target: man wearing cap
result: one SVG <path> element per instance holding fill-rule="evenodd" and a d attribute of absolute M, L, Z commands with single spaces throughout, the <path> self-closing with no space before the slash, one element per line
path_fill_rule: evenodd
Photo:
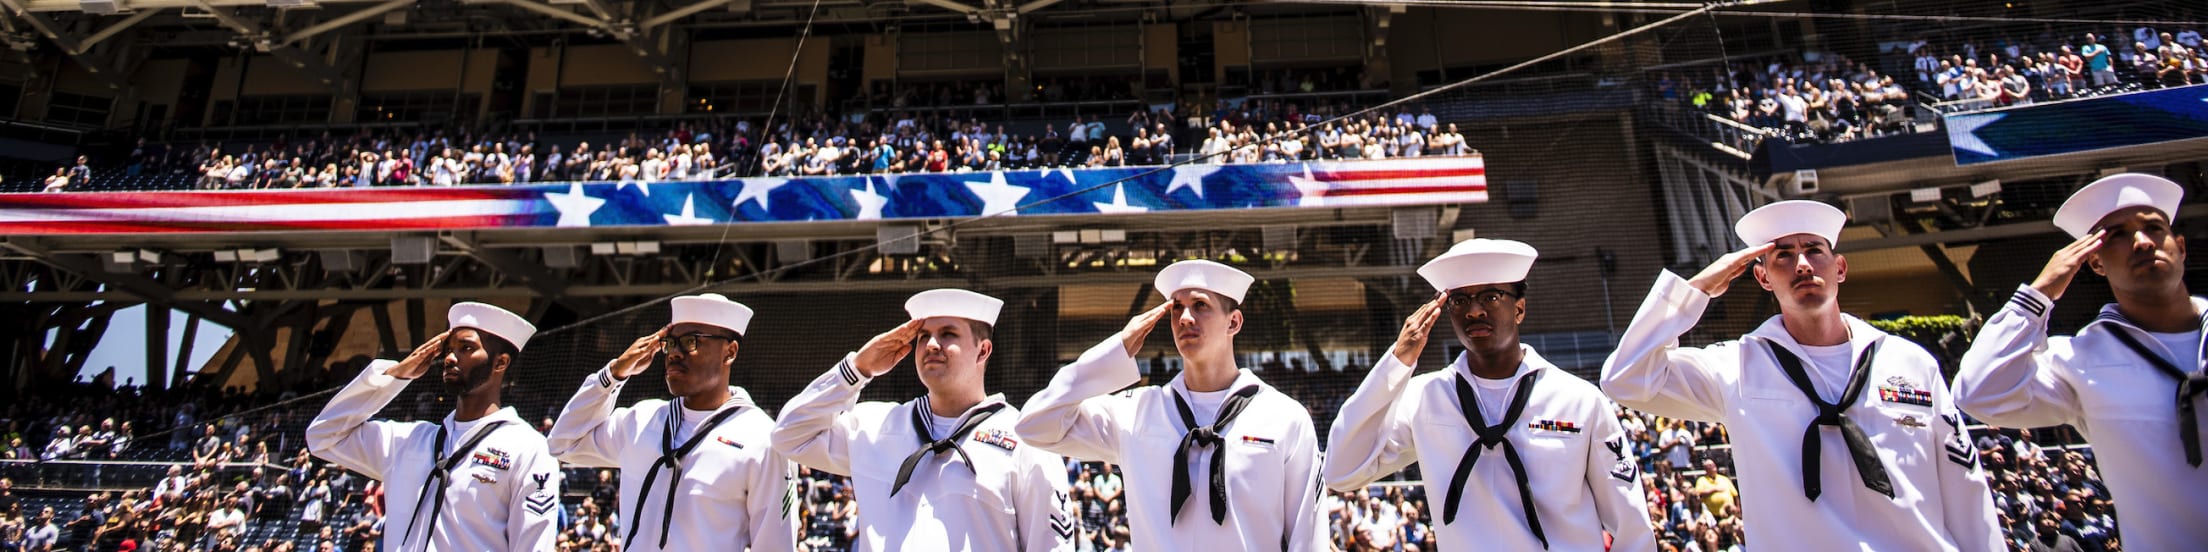
<path fill-rule="evenodd" d="M 1653 552 L 1656 548 L 1634 459 L 1627 456 L 1627 437 L 1611 403 L 1596 386 L 1554 366 L 1519 341 L 1518 329 L 1525 316 L 1525 276 L 1538 254 L 1533 247 L 1517 241 L 1476 239 L 1463 241 L 1419 269 L 1419 274 L 1440 293 L 1409 316 L 1394 346 L 1344 404 L 1332 426 L 1323 471 L 1328 486 L 1340 492 L 1356 491 L 1415 462 L 1423 465 L 1428 500 L 1438 508 L 1436 531 L 1442 547 L 1469 548 L 1477 544 L 1508 550 L 1605 551 L 1605 529 L 1615 538 L 1607 550 Z M 1447 369 L 1413 377 L 1417 361 L 1433 327 L 1445 316 L 1465 351 Z"/>
<path fill-rule="evenodd" d="M 1120 465 L 1125 474 L 1126 511 L 1136 550 L 1328 550 L 1329 538 L 1318 504 L 1320 494 L 1317 438 L 1308 411 L 1294 399 L 1263 383 L 1254 373 L 1237 367 L 1233 340 L 1245 322 L 1239 306 L 1254 278 L 1215 261 L 1176 262 L 1159 273 L 1154 286 L 1168 301 L 1133 318 L 1124 330 L 1094 347 L 1056 374 L 1047 387 L 1030 399 L 1016 430 L 1028 443 L 1071 457 Z M 1167 319 L 1185 370 L 1164 386 L 1144 386 L 1114 394 L 1142 380 L 1134 358 L 1154 326 Z"/>
<path fill-rule="evenodd" d="M 1071 512 L 1064 458 L 1022 442 L 1011 430 L 1020 413 L 999 395 L 987 394 L 984 383 L 993 344 L 991 338 L 1003 301 L 967 290 L 939 289 L 917 293 L 904 305 L 912 320 L 876 337 L 815 380 L 785 406 L 771 437 L 774 448 L 804 465 L 852 478 L 859 505 L 857 550 L 1071 551 L 1079 528 Z M 858 402 L 862 388 L 898 365 L 909 354 L 914 355 L 917 372 L 928 394 L 904 403 Z"/>
<path fill-rule="evenodd" d="M 1815 201 L 1780 201 L 1752 211 L 1736 224 L 1736 232 L 1750 247 L 1724 256 L 1690 280 L 1667 271 L 1662 273 L 1603 369 L 1601 387 L 1622 405 L 1673 418 L 1725 424 L 1730 434 L 1744 503 L 1754 509 L 1746 527 L 1748 541 L 1812 550 L 1997 550 L 2003 548 L 1985 475 L 1949 398 L 1936 359 L 1914 343 L 1885 333 L 1839 310 L 1837 295 L 1847 273 L 1847 260 L 1832 249 L 1847 217 L 1839 210 Z M 1752 265 L 1755 282 L 1774 295 L 1781 312 L 1741 339 L 1700 348 L 1680 347 L 1677 339 L 1694 327 L 1711 301 Z"/>
<path fill-rule="evenodd" d="M 336 394 L 305 430 L 308 447 L 315 456 L 384 482 L 387 497 L 382 549 L 400 552 L 448 552 L 549 550 L 554 546 L 561 475 L 543 437 L 509 407 L 501 407 L 501 391 L 506 375 L 537 329 L 521 317 L 492 305 L 464 301 L 448 309 L 449 330 L 429 339 L 401 361 L 376 360 Z M 458 407 L 439 422 L 369 421 L 413 380 L 435 370 Z"/>
<path fill-rule="evenodd" d="M 2140 550 L 2196 550 L 2208 545 L 2208 468 L 2202 465 L 2204 433 L 2200 417 L 2208 382 L 2203 373 L 2202 327 L 2208 324 L 2208 301 L 2191 295 L 2184 281 L 2186 241 L 2172 226 L 2184 189 L 2167 179 L 2138 173 L 2105 177 L 2076 192 L 2056 213 L 2054 224 L 2077 240 L 2056 252 L 2034 282 L 2020 286 L 2008 304 L 1987 321 L 1964 358 L 1953 390 L 1959 407 L 1987 423 L 2011 427 L 2074 426 L 2092 443 L 2109 490 L 2123 515 L 2122 537 L 2126 548 Z M 2116 300 L 2074 336 L 2047 336 L 2053 306 L 2082 267 L 2105 276 Z"/>
<path fill-rule="evenodd" d="M 754 311 L 715 293 L 671 299 L 672 324 L 639 339 L 603 369 L 587 378 L 550 431 L 549 449 L 563 461 L 585 467 L 620 467 L 620 519 L 625 529 L 619 535 L 625 551 L 696 550 L 787 550 L 795 546 L 796 520 L 793 464 L 767 444 L 774 421 L 742 388 L 729 385 L 729 375 Z M 625 409 L 614 406 L 626 381 L 649 368 L 658 353 L 664 353 L 666 387 L 675 400 L 647 399 Z"/>

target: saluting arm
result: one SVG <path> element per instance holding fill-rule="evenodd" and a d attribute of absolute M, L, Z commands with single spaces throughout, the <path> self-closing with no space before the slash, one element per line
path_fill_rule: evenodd
<path fill-rule="evenodd" d="M 386 360 L 377 360 L 362 370 L 360 374 L 335 395 L 308 425 L 305 436 L 310 452 L 317 457 L 379 480 L 385 477 L 384 468 L 389 465 L 419 422 L 369 421 L 370 417 L 381 410 L 402 391 L 411 380 L 397 378 L 385 373 L 399 364 Z"/>
<path fill-rule="evenodd" d="M 1404 364 L 1392 355 L 1386 355 L 1371 371 L 1356 390 L 1343 404 L 1329 431 L 1329 446 L 1322 465 L 1322 475 L 1326 488 L 1343 492 L 1357 491 L 1387 475 L 1399 472 L 1417 460 L 1417 447 L 1410 417 L 1416 414 L 1410 409 L 1397 407 L 1415 368 Z"/>
<path fill-rule="evenodd" d="M 1956 406 L 1976 418 L 1992 424 L 2015 427 L 2043 427 L 2074 422 L 2082 412 L 2075 389 L 2044 366 L 2053 362 L 2048 353 L 2047 318 L 2053 307 L 2053 300 L 2029 286 L 2021 286 L 2011 300 L 1986 322 L 1963 357 L 1952 391 Z"/>
<path fill-rule="evenodd" d="M 627 444 L 636 441 L 642 425 L 635 418 L 633 409 L 616 407 L 620 391 L 627 382 L 613 377 L 611 366 L 590 375 L 563 409 L 547 437 L 549 451 L 562 461 L 581 466 L 598 467 L 618 467 L 620 455 Z"/>
<path fill-rule="evenodd" d="M 1713 296 L 1671 272 L 1664 271 L 1623 335 L 1616 351 L 1604 363 L 1600 384 L 1603 391 L 1620 404 L 1668 417 L 1707 422 L 1722 421 L 1731 381 L 1738 373 L 1737 355 L 1727 346 L 1702 349 L 1678 347 L 1677 339 L 1697 323 Z"/>
<path fill-rule="evenodd" d="M 859 430 L 858 421 L 852 412 L 858 404 L 859 393 L 872 378 L 853 366 L 855 353 L 836 363 L 835 367 L 818 377 L 785 405 L 771 434 L 771 443 L 776 452 L 804 466 L 846 476 L 852 475 L 850 451 L 852 438 Z"/>

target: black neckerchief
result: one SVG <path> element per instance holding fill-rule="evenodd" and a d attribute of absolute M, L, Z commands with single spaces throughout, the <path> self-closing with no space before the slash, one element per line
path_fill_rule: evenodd
<path fill-rule="evenodd" d="M 449 486 L 451 470 L 468 457 L 478 445 L 496 430 L 509 423 L 507 420 L 495 420 L 489 422 L 447 456 L 437 456 L 442 453 L 449 429 L 440 421 L 434 438 L 432 452 L 433 466 L 419 493 L 415 504 L 414 515 L 410 518 L 406 533 L 402 536 L 401 547 L 411 541 L 420 520 L 423 501 L 429 501 L 431 505 L 427 528 L 422 532 L 423 538 L 420 550 L 428 550 L 444 501 L 444 491 Z"/>
<path fill-rule="evenodd" d="M 1767 347 L 1788 379 L 1812 403 L 1818 414 L 1805 429 L 1802 444 L 1801 466 L 1805 497 L 1813 502 L 1821 495 L 1821 442 L 1818 429 L 1828 426 L 1837 427 L 1841 432 L 1849 452 L 1866 488 L 1893 498 L 1894 490 L 1887 472 L 1873 444 L 1857 423 L 1846 414 L 1846 410 L 1859 401 L 1867 386 L 1874 358 L 1883 339 L 1870 343 L 1856 362 L 1841 399 L 1836 403 L 1828 403 L 1819 396 L 1800 359 L 1776 341 L 1765 339 Z"/>
<path fill-rule="evenodd" d="M 1248 385 L 1237 390 L 1225 400 L 1215 422 L 1208 426 L 1199 426 L 1186 400 L 1177 392 L 1171 392 L 1180 417 L 1187 432 L 1175 450 L 1171 524 L 1177 524 L 1178 513 L 1191 493 L 1191 484 L 1187 470 L 1189 453 L 1194 448 L 1219 445 L 1225 442 L 1221 434 L 1246 407 L 1254 395 L 1262 389 L 1256 385 Z M 1224 472 L 1225 447 L 1217 447 L 1209 467 L 1210 493 L 1210 508 L 1215 524 L 1223 524 L 1225 515 L 1226 491 Z"/>
<path fill-rule="evenodd" d="M 1492 425 L 1485 424 L 1476 392 L 1461 372 L 1454 379 L 1461 414 L 1478 439 L 1463 452 L 1449 487 L 1445 504 L 1444 524 L 1453 523 L 1463 494 L 1463 487 L 1483 449 L 1490 449 L 1500 446 L 1516 481 L 1521 504 L 1526 516 L 1528 528 L 1546 549 L 1549 545 L 1535 508 L 1525 465 L 1513 442 L 1507 439 L 1507 435 L 1527 406 L 1532 392 L 1541 375 L 1542 370 L 1533 370 L 1518 378 L 1515 389 L 1501 421 Z"/>
<path fill-rule="evenodd" d="M 673 513 L 676 491 L 682 477 L 681 460 L 702 444 L 717 426 L 746 408 L 733 393 L 719 410 L 701 423 L 690 438 L 678 446 L 674 444 L 676 431 L 680 422 L 681 398 L 677 397 L 668 403 L 660 444 L 661 455 L 657 458 L 646 473 L 634 510 L 636 519 L 627 521 L 631 524 L 628 535 L 624 538 L 623 549 L 628 550 L 641 527 L 642 509 L 648 502 L 656 481 L 662 469 L 671 469 L 673 473 L 666 484 L 669 488 L 664 503 L 659 539 L 659 549 L 665 550 Z"/>
<path fill-rule="evenodd" d="M 986 420 L 1005 407 L 1003 403 L 990 404 L 970 411 L 953 431 L 940 439 L 935 438 L 930 430 L 928 400 L 924 396 L 912 404 L 910 417 L 913 428 L 922 446 L 904 459 L 896 476 L 890 497 L 895 497 L 908 482 L 921 459 L 931 453 L 955 452 L 972 474 L 977 472 L 969 455 L 958 445 L 961 438 L 971 433 Z"/>

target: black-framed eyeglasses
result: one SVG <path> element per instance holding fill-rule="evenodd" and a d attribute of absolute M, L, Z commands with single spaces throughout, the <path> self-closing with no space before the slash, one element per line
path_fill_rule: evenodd
<path fill-rule="evenodd" d="M 1500 306 L 1509 300 L 1514 300 L 1518 298 L 1517 294 L 1508 291 L 1497 289 L 1490 289 L 1478 293 L 1464 292 L 1452 292 L 1448 294 L 1447 306 L 1456 310 L 1468 310 L 1476 306 L 1483 308 L 1492 308 Z"/>
<path fill-rule="evenodd" d="M 700 339 L 713 339 L 734 342 L 734 338 L 726 336 L 700 332 L 681 335 L 664 337 L 659 341 L 663 350 L 679 351 L 688 354 L 695 353 Z"/>

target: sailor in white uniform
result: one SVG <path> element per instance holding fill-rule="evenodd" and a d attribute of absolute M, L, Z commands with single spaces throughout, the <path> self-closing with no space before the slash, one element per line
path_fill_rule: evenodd
<path fill-rule="evenodd" d="M 1124 330 L 1094 347 L 1057 373 L 1045 389 L 1031 398 L 1016 429 L 1029 444 L 1076 458 L 1120 465 L 1125 475 L 1126 509 L 1135 550 L 1327 550 L 1331 543 L 1317 503 L 1320 495 L 1317 439 L 1307 408 L 1235 364 L 1233 340 L 1244 324 L 1239 306 L 1254 278 L 1226 265 L 1201 260 L 1176 262 L 1159 273 L 1154 286 L 1169 302 L 1136 316 Z M 1134 357 L 1153 327 L 1167 320 L 1186 369 L 1169 383 L 1114 393 L 1142 381 Z"/>
<path fill-rule="evenodd" d="M 560 460 L 579 466 L 621 468 L 619 500 L 622 550 L 638 552 L 668 550 L 790 550 L 796 545 L 795 465 L 770 447 L 768 438 L 775 421 L 741 388 L 729 385 L 730 373 L 754 311 L 715 293 L 671 299 L 672 324 L 639 339 L 603 369 L 588 377 L 570 401 L 549 434 L 550 449 Z M 652 398 L 622 409 L 615 406 L 622 387 L 664 353 L 666 389 L 681 403 Z"/>
<path fill-rule="evenodd" d="M 1450 549 L 1483 546 L 1507 550 L 1652 551 L 1656 548 L 1635 463 L 1615 406 L 1596 386 L 1550 364 L 1518 338 L 1526 314 L 1525 277 L 1538 255 L 1531 245 L 1509 240 L 1472 239 L 1460 243 L 1420 268 L 1418 273 L 1440 293 L 1408 318 L 1394 346 L 1344 404 L 1330 431 L 1323 472 L 1330 489 L 1354 492 L 1415 462 L 1423 465 L 1428 500 L 1438 508 L 1437 541 Z M 1414 376 L 1417 360 L 1437 322 L 1445 316 L 1464 352 L 1444 370 Z"/>
<path fill-rule="evenodd" d="M 401 361 L 375 360 L 331 400 L 306 429 L 307 446 L 315 456 L 382 481 L 386 490 L 385 530 L 381 549 L 399 552 L 552 551 L 561 481 L 557 461 L 547 450 L 544 438 L 509 407 L 501 408 L 500 390 L 508 372 L 536 329 L 516 314 L 486 304 L 467 302 L 452 305 L 447 314 L 450 330 L 428 340 Z M 439 422 L 369 421 L 413 380 L 436 369 L 458 408 Z"/>
<path fill-rule="evenodd" d="M 1749 543 L 1792 550 L 2002 550 L 1986 476 L 1943 384 L 1937 360 L 1913 342 L 1887 334 L 1839 310 L 1838 291 L 1847 274 L 1847 260 L 1832 249 L 1847 218 L 1843 212 L 1815 201 L 1782 201 L 1754 210 L 1736 224 L 1736 233 L 1751 247 L 1725 255 L 1691 280 L 1664 271 L 1604 367 L 1601 387 L 1621 404 L 1667 417 L 1725 424 L 1730 434 L 1744 502 L 1752 509 L 1746 528 Z M 1781 312 L 1741 339 L 1700 348 L 1680 347 L 1677 338 L 1693 328 L 1710 302 L 1752 265 L 1756 282 L 1775 295 Z"/>
<path fill-rule="evenodd" d="M 851 478 L 859 504 L 857 550 L 1072 551 L 1079 528 L 1070 503 L 1064 458 L 1017 439 L 1011 428 L 1020 415 L 1000 394 L 988 394 L 983 383 L 993 349 L 991 338 L 1003 301 L 967 290 L 939 289 L 915 294 L 905 305 L 912 320 L 875 338 L 816 379 L 786 405 L 772 435 L 773 447 L 804 465 Z M 928 394 L 904 403 L 858 402 L 862 388 L 899 364 L 908 355 L 914 355 L 917 372 Z"/>
<path fill-rule="evenodd" d="M 1964 359 L 1953 392 L 1962 410 L 1990 424 L 2015 427 L 2073 425 L 2091 443 L 2105 481 L 2123 519 L 2121 534 L 2126 549 L 2152 552 L 2208 549 L 2208 468 L 2202 465 L 2204 430 L 2200 417 L 2208 389 L 2201 330 L 2208 325 L 2208 300 L 2191 295 L 2185 282 L 2186 240 L 2171 227 L 2184 190 L 2170 180 L 2138 173 L 2105 177 L 2076 192 L 2056 213 L 2054 223 L 2078 240 L 2057 251 L 2034 282 L 2019 287 L 2011 301 L 1985 323 Z M 2106 277 L 2116 299 L 2074 337 L 2048 335 L 2048 317 L 2077 272 L 2086 267 Z"/>

